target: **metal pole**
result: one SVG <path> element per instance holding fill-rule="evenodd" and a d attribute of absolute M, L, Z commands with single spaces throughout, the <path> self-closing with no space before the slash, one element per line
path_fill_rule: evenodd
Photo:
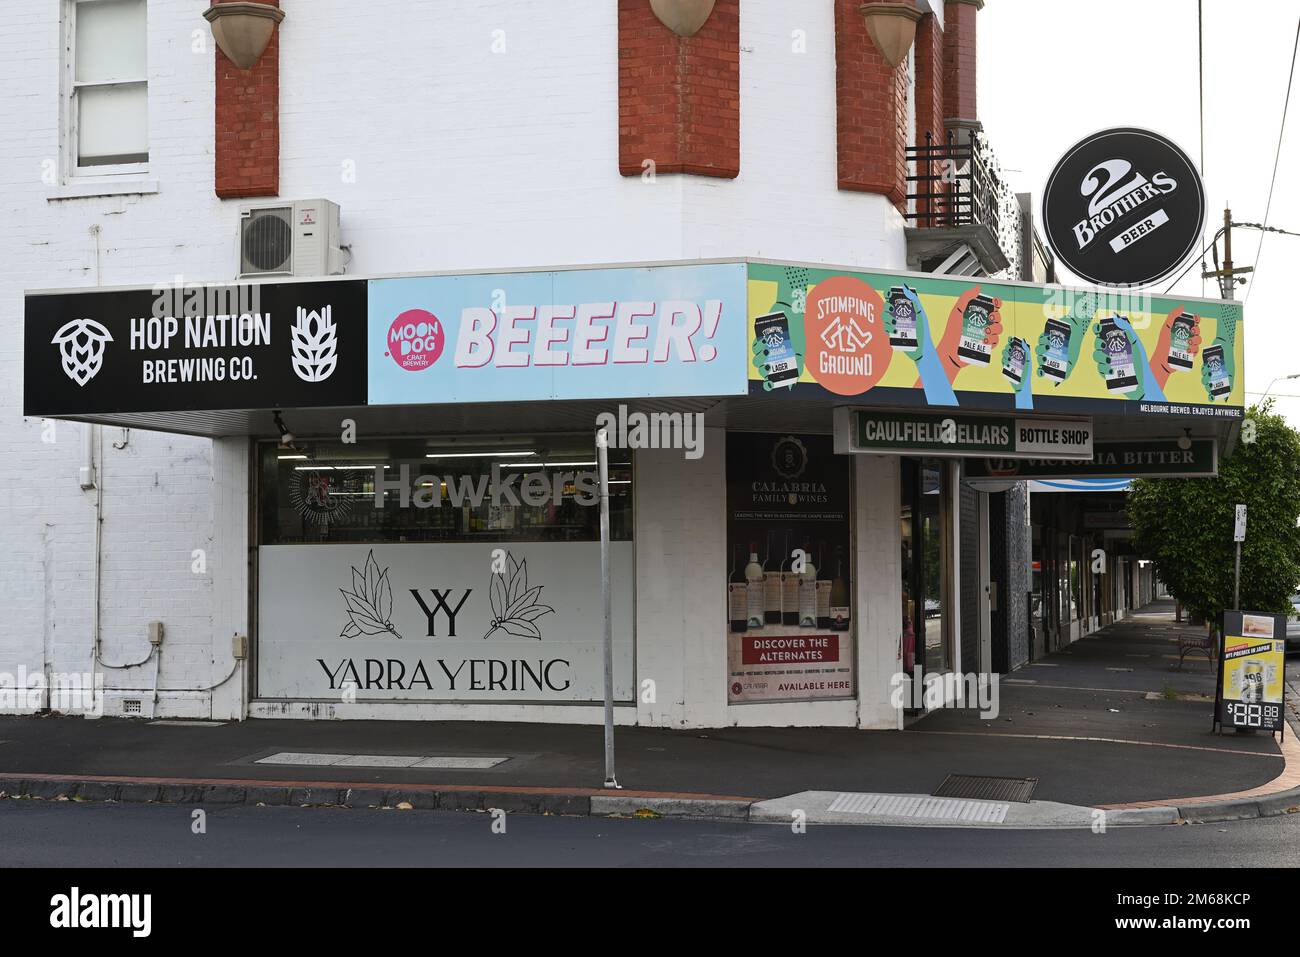
<path fill-rule="evenodd" d="M 1239 600 L 1240 568 L 1241 552 L 1241 541 L 1235 542 L 1235 563 L 1234 586 L 1234 600 L 1233 607 L 1234 611 L 1240 611 Z"/>
<path fill-rule="evenodd" d="M 619 788 L 615 774 L 615 758 L 613 728 L 613 656 L 611 579 L 610 566 L 608 480 L 608 433 L 603 427 L 596 434 L 598 462 L 603 618 L 604 698 L 604 733 L 605 775 L 604 788 Z"/>

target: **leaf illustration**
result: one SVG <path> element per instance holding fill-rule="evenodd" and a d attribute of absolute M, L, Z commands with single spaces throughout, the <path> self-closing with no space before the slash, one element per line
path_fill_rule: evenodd
<path fill-rule="evenodd" d="M 510 573 L 508 581 L 503 573 L 494 573 L 490 586 L 490 602 L 494 616 L 484 636 L 485 640 L 500 629 L 513 637 L 542 639 L 542 633 L 534 621 L 546 614 L 555 612 L 550 606 L 537 604 L 543 585 L 528 587 L 526 560 L 518 562 L 507 552 Z"/>
<path fill-rule="evenodd" d="M 298 306 L 296 320 L 291 329 L 292 362 L 295 373 L 304 381 L 311 383 L 324 381 L 332 374 L 337 364 L 337 327 L 332 318 L 332 306 L 326 306 L 319 311 L 308 311 Z"/>
<path fill-rule="evenodd" d="M 388 569 L 380 570 L 371 550 L 361 569 L 352 568 L 353 591 L 340 590 L 346 604 L 350 621 L 343 629 L 339 636 L 350 638 L 362 635 L 381 635 L 390 634 L 398 638 L 402 638 L 391 622 L 392 600 L 391 585 L 388 578 Z"/>
<path fill-rule="evenodd" d="M 494 617 L 499 619 L 505 615 L 507 607 L 506 595 L 507 588 L 504 582 L 504 576 L 500 574 L 494 574 L 491 581 L 489 592 L 490 602 Z"/>

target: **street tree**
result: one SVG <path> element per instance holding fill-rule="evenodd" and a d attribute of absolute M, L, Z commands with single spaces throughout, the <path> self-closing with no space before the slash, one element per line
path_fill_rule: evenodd
<path fill-rule="evenodd" d="M 1237 445 L 1231 455 L 1220 461 L 1218 477 L 1207 479 L 1136 479 L 1129 494 L 1128 510 L 1134 529 L 1134 544 L 1139 553 L 1155 561 L 1158 574 L 1170 593 L 1194 614 L 1213 622 L 1222 610 L 1232 608 L 1234 577 L 1234 550 L 1233 533 L 1236 504 L 1248 506 L 1248 528 L 1241 555 L 1240 607 L 1265 612 L 1290 612 L 1290 598 L 1300 582 L 1300 433 L 1271 411 L 1271 402 L 1248 409 Z"/>

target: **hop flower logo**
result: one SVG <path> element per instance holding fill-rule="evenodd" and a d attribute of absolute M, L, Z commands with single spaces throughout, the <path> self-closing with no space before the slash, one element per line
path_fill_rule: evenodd
<path fill-rule="evenodd" d="M 326 306 L 318 311 L 310 311 L 298 306 L 296 320 L 291 330 L 292 361 L 294 370 L 298 377 L 308 383 L 322 382 L 330 377 L 337 364 L 337 327 L 332 318 L 332 306 Z"/>
<path fill-rule="evenodd" d="M 106 344 L 114 340 L 106 327 L 94 320 L 82 318 L 68 322 L 57 331 L 50 343 L 59 345 L 62 369 L 69 378 L 79 386 L 85 386 L 102 368 Z"/>

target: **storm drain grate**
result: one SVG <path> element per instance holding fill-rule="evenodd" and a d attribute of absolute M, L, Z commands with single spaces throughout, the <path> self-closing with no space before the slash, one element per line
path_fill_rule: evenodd
<path fill-rule="evenodd" d="M 949 774 L 941 785 L 933 792 L 933 796 L 941 797 L 997 801 L 1010 801 L 1020 803 L 1029 803 L 1038 782 L 1038 778 L 1015 778 Z"/>

